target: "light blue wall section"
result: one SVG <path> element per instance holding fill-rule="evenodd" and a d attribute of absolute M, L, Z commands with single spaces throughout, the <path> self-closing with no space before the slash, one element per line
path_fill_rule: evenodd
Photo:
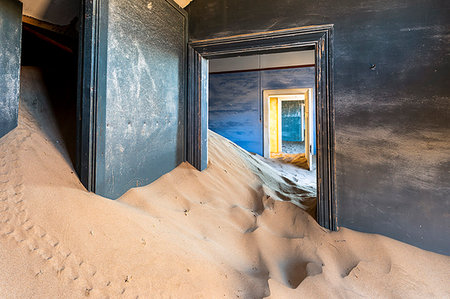
<path fill-rule="evenodd" d="M 209 83 L 209 128 L 219 134 L 231 140 L 248 151 L 263 155 L 263 108 L 262 98 L 263 90 L 302 88 L 315 88 L 315 67 L 308 67 L 306 68 L 300 68 L 230 73 L 214 74 L 210 74 Z M 314 124 L 315 122 L 315 112 L 314 114 Z"/>
<path fill-rule="evenodd" d="M 298 101 L 282 101 L 281 105 L 282 127 L 282 140 L 285 141 L 300 142 L 304 141 L 302 134 L 303 127 L 302 114 L 302 102 Z"/>

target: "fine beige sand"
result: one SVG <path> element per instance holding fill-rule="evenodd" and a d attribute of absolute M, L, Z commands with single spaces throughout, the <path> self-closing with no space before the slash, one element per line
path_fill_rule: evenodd
<path fill-rule="evenodd" d="M 278 173 L 275 168 L 214 133 L 209 136 L 209 168 L 202 173 L 185 163 L 149 186 L 132 189 L 115 202 L 85 191 L 72 168 L 57 129 L 46 105 L 39 70 L 24 68 L 19 127 L 0 140 L 0 298 L 322 298 L 450 298 L 450 258 L 422 250 L 382 236 L 360 233 L 343 228 L 338 232 L 329 232 L 321 228 L 310 215 L 314 210 L 313 189 Z"/>
<path fill-rule="evenodd" d="M 306 157 L 304 153 L 293 154 L 283 153 L 271 153 L 271 158 L 276 159 L 282 162 L 292 164 L 298 167 L 308 169 L 308 163 Z"/>

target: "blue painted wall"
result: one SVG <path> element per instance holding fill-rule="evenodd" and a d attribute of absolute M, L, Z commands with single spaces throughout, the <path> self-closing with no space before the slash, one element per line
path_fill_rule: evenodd
<path fill-rule="evenodd" d="M 263 155 L 263 101 L 262 96 L 264 90 L 302 88 L 315 88 L 315 67 L 308 67 L 306 68 L 300 68 L 258 71 L 214 74 L 210 74 L 209 83 L 209 128 L 219 134 L 229 139 L 248 151 Z"/>
<path fill-rule="evenodd" d="M 210 74 L 209 101 L 209 128 L 219 134 L 229 139 L 248 151 L 260 154 L 260 156 L 263 152 L 263 144 L 262 115 L 260 99 L 260 91 L 259 80 L 260 72 L 256 71 L 252 72 L 247 72 L 216 74 Z"/>

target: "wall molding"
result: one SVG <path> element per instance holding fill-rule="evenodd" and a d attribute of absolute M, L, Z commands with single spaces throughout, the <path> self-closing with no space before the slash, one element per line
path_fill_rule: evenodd
<path fill-rule="evenodd" d="M 107 41 L 106 37 L 107 31 L 107 0 L 92 0 L 94 1 L 83 0 L 81 3 L 81 20 L 79 40 L 78 83 L 77 123 L 77 171 L 81 181 L 88 191 L 93 192 L 97 192 L 96 188 L 97 174 L 97 166 L 101 161 L 102 143 L 100 139 L 101 135 L 97 133 L 98 124 L 105 115 L 101 113 L 106 96 L 105 85 L 106 87 L 106 64 L 101 58 L 106 55 Z"/>
<path fill-rule="evenodd" d="M 237 70 L 225 71 L 211 72 L 208 74 L 224 74 L 233 73 L 252 72 L 263 71 L 280 70 L 291 69 L 304 68 L 315 67 L 315 65 L 313 64 L 310 64 L 306 65 L 295 65 L 291 66 L 271 67 L 267 68 L 249 69 Z"/>

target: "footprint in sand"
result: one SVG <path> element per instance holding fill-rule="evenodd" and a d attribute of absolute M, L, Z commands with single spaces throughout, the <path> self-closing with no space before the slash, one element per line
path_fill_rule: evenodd
<path fill-rule="evenodd" d="M 32 223 L 25 206 L 24 193 L 25 188 L 18 155 L 19 150 L 31 135 L 30 128 L 23 129 L 19 126 L 12 134 L 2 141 L 0 163 L 0 236 L 14 239 L 19 245 L 24 247 L 31 252 L 41 257 L 48 264 L 48 269 L 39 269 L 36 273 L 35 279 L 39 279 L 40 275 L 50 270 L 66 278 L 66 283 L 76 283 L 85 296 L 110 297 L 114 295 L 124 295 L 127 289 L 119 282 L 107 279 L 98 273 L 96 267 L 75 256 L 71 251 L 63 247 L 57 239 L 49 235 L 45 229 Z"/>

